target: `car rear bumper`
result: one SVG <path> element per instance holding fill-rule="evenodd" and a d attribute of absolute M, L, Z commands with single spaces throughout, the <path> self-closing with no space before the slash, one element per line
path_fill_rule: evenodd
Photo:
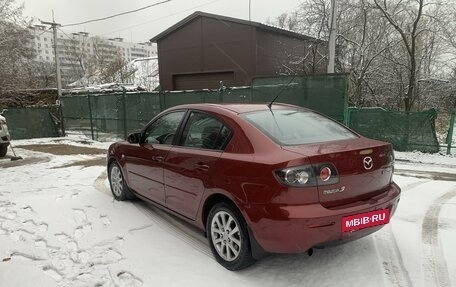
<path fill-rule="evenodd" d="M 328 209 L 319 204 L 297 205 L 272 205 L 268 204 L 256 205 L 252 205 L 244 209 L 249 226 L 257 242 L 266 252 L 277 253 L 297 253 L 304 252 L 313 247 L 319 247 L 338 244 L 360 238 L 372 233 L 382 228 L 384 225 L 376 226 L 349 232 L 342 232 L 342 217 L 382 209 L 389 209 L 390 217 L 394 214 L 400 198 L 400 189 L 394 182 L 389 189 L 381 194 L 365 201 L 337 208 Z"/>

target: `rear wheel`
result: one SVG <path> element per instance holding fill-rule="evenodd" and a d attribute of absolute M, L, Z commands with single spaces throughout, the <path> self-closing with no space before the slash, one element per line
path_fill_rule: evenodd
<path fill-rule="evenodd" d="M 246 224 L 240 212 L 232 205 L 223 202 L 215 205 L 210 211 L 206 225 L 209 243 L 213 254 L 218 262 L 228 270 L 239 270 L 247 267 L 253 264 L 255 261 L 252 256 Z"/>
<path fill-rule="evenodd" d="M 117 162 L 116 163 L 115 161 L 110 164 L 109 169 L 109 178 L 111 190 L 113 195 L 115 199 L 121 201 L 135 198 L 135 196 L 129 191 L 128 187 L 125 182 L 122 172 Z"/>
<path fill-rule="evenodd" d="M 0 144 L 0 157 L 4 157 L 7 153 L 8 144 Z"/>

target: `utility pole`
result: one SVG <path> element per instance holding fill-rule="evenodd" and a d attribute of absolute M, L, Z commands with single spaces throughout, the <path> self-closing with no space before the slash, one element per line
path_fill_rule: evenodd
<path fill-rule="evenodd" d="M 249 0 L 249 22 L 251 22 L 251 0 Z"/>
<path fill-rule="evenodd" d="M 57 86 L 57 103 L 59 111 L 59 115 L 60 119 L 62 135 L 65 136 L 65 130 L 64 126 L 62 109 L 61 102 L 62 91 L 61 80 L 60 62 L 58 50 L 57 39 L 58 41 L 57 34 L 57 27 L 61 26 L 61 25 L 55 22 L 54 17 L 52 22 L 40 21 L 44 25 L 50 25 L 53 30 L 54 53 L 55 55 L 56 74 Z"/>
<path fill-rule="evenodd" d="M 335 59 L 336 33 L 337 33 L 336 29 L 337 5 L 336 0 L 331 0 L 331 8 L 330 27 L 330 31 L 328 47 L 328 54 L 329 56 L 327 69 L 327 73 L 334 73 Z"/>

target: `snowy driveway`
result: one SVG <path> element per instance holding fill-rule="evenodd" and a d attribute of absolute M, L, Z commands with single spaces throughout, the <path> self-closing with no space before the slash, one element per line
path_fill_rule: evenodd
<path fill-rule="evenodd" d="M 215 262 L 203 235 L 188 225 L 143 202 L 118 202 L 113 199 L 107 186 L 104 162 L 106 144 L 90 143 L 76 139 L 38 139 L 14 143 L 25 147 L 15 149 L 25 159 L 12 162 L 7 158 L 0 160 L 0 286 L 252 286 L 456 286 L 456 163 L 456 158 L 445 158 L 440 165 L 399 161 L 395 181 L 403 188 L 401 202 L 390 224 L 374 235 L 341 246 L 318 250 L 310 257 L 305 254 L 295 255 L 273 255 L 240 272 L 229 272 Z M 61 146 L 48 146 L 48 144 L 70 144 L 76 147 L 61 150 Z"/>

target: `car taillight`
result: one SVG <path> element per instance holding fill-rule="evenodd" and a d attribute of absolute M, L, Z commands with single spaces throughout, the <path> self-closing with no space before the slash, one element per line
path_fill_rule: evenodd
<path fill-rule="evenodd" d="M 329 163 L 323 163 L 321 164 L 300 166 L 287 168 L 275 171 L 275 174 L 279 181 L 287 185 L 299 187 L 310 186 L 325 185 L 329 185 L 334 184 L 339 182 L 339 178 L 338 173 L 334 165 Z"/>
<path fill-rule="evenodd" d="M 305 184 L 309 181 L 310 175 L 307 171 L 303 170 L 287 170 L 285 174 L 285 179 L 288 183 L 295 184 Z"/>
<path fill-rule="evenodd" d="M 395 151 L 391 150 L 387 153 L 387 166 L 391 167 L 392 171 L 390 181 L 390 183 L 392 179 L 392 175 L 394 172 L 394 167 L 395 159 L 394 152 Z"/>
<path fill-rule="evenodd" d="M 323 167 L 320 171 L 320 179 L 324 182 L 328 181 L 330 179 L 331 175 L 331 169 L 328 167 Z"/>
<path fill-rule="evenodd" d="M 390 165 L 394 165 L 395 159 L 395 158 L 393 150 L 390 150 L 387 154 L 387 164 Z"/>
<path fill-rule="evenodd" d="M 294 186 L 312 186 L 316 184 L 316 182 L 312 166 L 310 165 L 306 165 L 304 166 L 292 167 L 279 170 L 275 171 L 275 174 L 279 181 L 287 185 Z"/>

